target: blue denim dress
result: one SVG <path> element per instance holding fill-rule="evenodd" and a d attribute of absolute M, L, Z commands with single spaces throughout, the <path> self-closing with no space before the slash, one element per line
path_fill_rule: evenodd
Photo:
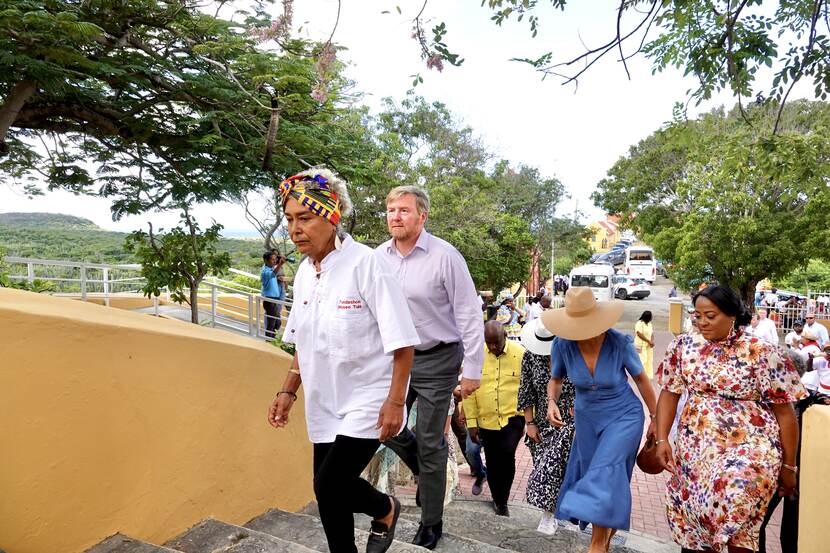
<path fill-rule="evenodd" d="M 644 427 L 644 413 L 642 404 L 629 385 L 626 372 L 634 377 L 644 371 L 631 338 L 611 328 L 606 334 L 596 365 L 595 374 L 591 375 L 575 341 L 556 339 L 552 347 L 552 376 L 556 378 L 569 377 L 577 390 L 574 407 L 575 425 L 575 437 L 557 504 L 556 518 L 578 524 L 583 528 L 589 523 L 599 526 L 626 530 L 630 528 L 631 500 L 630 481 Z"/>

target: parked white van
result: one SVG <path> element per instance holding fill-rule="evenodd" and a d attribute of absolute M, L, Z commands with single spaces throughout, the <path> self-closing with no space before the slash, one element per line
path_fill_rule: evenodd
<path fill-rule="evenodd" d="M 612 278 L 615 274 L 614 269 L 611 265 L 605 264 L 590 264 L 576 267 L 570 271 L 570 286 L 575 287 L 589 287 L 597 301 L 611 301 L 613 298 L 613 287 Z"/>
<path fill-rule="evenodd" d="M 653 284 L 656 279 L 657 274 L 656 270 L 657 266 L 654 254 L 653 249 L 647 246 L 631 246 L 626 251 L 626 257 L 623 269 L 624 273 L 631 278 L 641 278 Z"/>

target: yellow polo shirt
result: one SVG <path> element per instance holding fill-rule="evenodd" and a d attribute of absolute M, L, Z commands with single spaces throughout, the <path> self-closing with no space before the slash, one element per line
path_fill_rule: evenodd
<path fill-rule="evenodd" d="M 520 344 L 507 339 L 505 349 L 500 356 L 496 357 L 485 347 L 485 356 L 480 388 L 463 401 L 463 407 L 468 427 L 474 428 L 479 427 L 489 430 L 498 430 L 508 425 L 508 419 L 521 414 L 517 409 L 521 370 L 521 363 L 525 350 Z"/>

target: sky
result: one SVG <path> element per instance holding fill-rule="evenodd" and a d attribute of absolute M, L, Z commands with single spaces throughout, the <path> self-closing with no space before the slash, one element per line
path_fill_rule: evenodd
<path fill-rule="evenodd" d="M 510 61 L 512 57 L 534 58 L 552 49 L 556 60 L 569 59 L 583 52 L 585 46 L 598 46 L 616 33 L 616 1 L 600 0 L 569 3 L 564 13 L 550 8 L 540 11 L 541 27 L 537 38 L 531 38 L 527 23 L 510 22 L 497 28 L 479 0 L 430 0 L 426 9 L 430 26 L 444 21 L 449 29 L 445 42 L 466 60 L 460 68 L 446 64 L 443 72 L 428 70 L 419 56 L 419 45 L 411 37 L 412 18 L 422 8 L 423 0 L 344 0 L 333 40 L 345 48 L 338 56 L 349 63 L 347 72 L 363 95 L 361 102 L 377 112 L 384 96 L 400 100 L 412 86 L 412 75 L 420 73 L 424 80 L 414 91 L 428 100 L 444 102 L 463 124 L 470 126 L 497 158 L 538 167 L 543 175 L 558 177 L 570 196 L 559 204 L 559 216 L 573 216 L 577 209 L 584 223 L 604 216 L 590 201 L 591 193 L 610 167 L 635 144 L 671 120 L 674 103 L 684 102 L 694 82 L 675 69 L 653 75 L 650 61 L 641 55 L 629 60 L 630 81 L 617 57 L 609 55 L 586 72 L 575 87 L 550 76 L 544 80 L 526 64 Z M 66 213 L 87 218 L 104 228 L 128 232 L 146 226 L 147 221 L 167 228 L 177 223 L 177 213 L 152 213 L 127 217 L 114 223 L 111 218 L 108 200 L 55 192 L 29 200 L 18 189 L 0 183 L 0 212 L 31 211 Z M 310 38 L 325 39 L 331 34 L 338 12 L 337 0 L 294 0 L 294 31 Z M 232 204 L 199 205 L 194 213 L 203 226 L 213 218 L 224 225 L 226 235 L 256 234 L 246 220 L 242 208 Z M 727 92 L 698 107 L 690 106 L 690 117 L 719 105 L 733 106 L 734 100 Z M 279 2 L 273 8 L 275 15 L 282 10 Z M 798 91 L 790 99 L 802 96 Z"/>

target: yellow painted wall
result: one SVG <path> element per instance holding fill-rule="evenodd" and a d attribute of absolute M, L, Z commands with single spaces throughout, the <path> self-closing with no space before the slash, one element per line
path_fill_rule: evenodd
<path fill-rule="evenodd" d="M 830 553 L 830 544 L 825 533 L 827 497 L 830 492 L 830 474 L 827 470 L 830 462 L 830 406 L 813 406 L 806 411 L 802 423 L 802 439 L 800 463 L 800 475 L 799 532 L 798 547 L 799 551 L 813 553 Z"/>
<path fill-rule="evenodd" d="M 302 400 L 295 405 L 288 430 L 276 431 L 266 423 L 267 407 L 289 368 L 290 358 L 272 346 L 226 332 L 60 298 L 0 288 L 0 548 L 10 553 L 80 552 L 117 531 L 159 544 L 208 516 L 240 524 L 272 507 L 295 510 L 312 500 L 311 449 L 306 436 Z"/>

